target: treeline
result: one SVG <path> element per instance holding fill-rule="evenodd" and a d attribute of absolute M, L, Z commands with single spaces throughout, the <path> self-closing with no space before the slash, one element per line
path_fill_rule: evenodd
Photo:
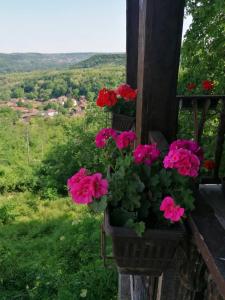
<path fill-rule="evenodd" d="M 126 62 L 126 55 L 123 53 L 119 54 L 98 54 L 91 57 L 85 60 L 78 63 L 73 67 L 78 68 L 86 68 L 99 67 L 105 65 L 112 65 L 125 66 Z"/>
<path fill-rule="evenodd" d="M 8 100 L 11 98 L 18 98 L 37 99 L 45 101 L 51 98 L 56 98 L 62 96 L 78 97 L 82 95 L 86 96 L 88 100 L 94 100 L 98 92 L 103 86 L 114 87 L 125 80 L 125 68 L 121 66 L 112 66 L 110 67 L 106 67 L 91 69 L 79 69 L 64 71 L 55 71 L 12 74 L 1 76 L 0 81 L 0 100 Z"/>
<path fill-rule="evenodd" d="M 0 53 L 0 73 L 21 72 L 32 71 L 37 70 L 60 69 L 66 68 L 76 64 L 83 60 L 85 60 L 95 54 L 93 53 L 56 53 L 52 54 L 32 53 L 12 53 L 10 54 Z"/>

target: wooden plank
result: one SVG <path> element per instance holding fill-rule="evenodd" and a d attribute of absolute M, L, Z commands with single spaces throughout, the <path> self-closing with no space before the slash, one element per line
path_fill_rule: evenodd
<path fill-rule="evenodd" d="M 189 223 L 193 234 L 196 245 L 204 260 L 215 283 L 222 296 L 225 298 L 225 231 L 223 227 L 216 217 L 215 212 L 215 208 L 210 207 L 207 203 L 217 200 L 218 198 L 223 197 L 221 190 L 219 186 L 215 187 L 206 186 L 201 188 L 200 193 L 198 198 L 196 210 L 194 211 L 189 219 Z M 210 198 L 208 197 L 210 188 L 211 189 Z"/>
<path fill-rule="evenodd" d="M 176 99 L 176 92 L 182 30 L 184 6 L 184 0 L 140 0 L 139 15 L 139 39 L 138 62 L 138 91 L 136 123 L 136 129 L 138 137 L 138 142 L 146 143 L 148 138 L 148 132 L 152 130 L 157 130 L 162 132 L 169 142 L 176 137 L 177 129 L 178 102 Z"/>
<path fill-rule="evenodd" d="M 148 288 L 149 286 L 149 278 L 145 276 L 130 275 L 130 282 L 131 296 L 131 300 L 148 300 L 149 298 Z"/>
<path fill-rule="evenodd" d="M 197 95 L 191 96 L 177 95 L 176 97 L 178 101 L 183 100 L 189 100 L 196 99 L 197 101 L 200 100 L 205 100 L 209 99 L 213 101 L 220 100 L 225 100 L 225 95 Z"/>
<path fill-rule="evenodd" d="M 137 88 L 137 76 L 138 54 L 138 41 L 139 19 L 139 0 L 127 0 L 126 28 L 127 33 L 126 36 L 126 56 L 127 60 L 126 77 L 126 82 L 133 88 Z"/>
<path fill-rule="evenodd" d="M 118 284 L 118 299 L 121 300 L 129 300 L 131 299 L 130 288 L 130 275 L 120 274 L 119 273 Z"/>

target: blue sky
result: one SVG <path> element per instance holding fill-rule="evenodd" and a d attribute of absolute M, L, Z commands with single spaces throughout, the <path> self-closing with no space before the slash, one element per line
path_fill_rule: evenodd
<path fill-rule="evenodd" d="M 126 0 L 0 0 L 0 52 L 10 53 L 11 52 L 40 52 L 44 53 L 63 52 L 125 52 L 125 36 Z M 185 29 L 190 21 L 189 20 L 185 24 Z"/>

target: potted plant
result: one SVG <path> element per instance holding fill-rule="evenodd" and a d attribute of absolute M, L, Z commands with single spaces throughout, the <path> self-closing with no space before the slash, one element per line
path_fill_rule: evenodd
<path fill-rule="evenodd" d="M 133 89 L 127 84 L 122 84 L 113 90 L 111 89 L 104 88 L 99 91 L 97 100 L 96 102 L 97 106 L 106 108 L 106 110 L 112 113 L 112 128 L 118 131 L 123 131 L 131 129 L 134 125 L 135 121 L 136 109 L 136 103 L 137 91 Z"/>
<path fill-rule="evenodd" d="M 119 134 L 111 128 L 103 128 L 96 136 L 95 142 L 97 147 L 104 151 L 107 163 L 107 172 L 104 177 L 101 173 L 90 174 L 84 167 L 67 181 L 69 192 L 74 202 L 80 204 L 87 204 L 95 211 L 105 210 L 105 215 L 103 227 L 106 233 L 112 237 L 113 247 L 113 254 L 120 272 L 132 274 L 146 274 L 158 277 L 165 270 L 172 259 L 179 243 L 184 236 L 185 232 L 182 221 L 194 207 L 194 193 L 191 187 L 193 178 L 197 178 L 203 156 L 202 151 L 196 142 L 187 140 L 178 140 L 172 143 L 167 151 L 160 151 L 157 144 L 139 145 L 134 149 L 133 145 L 136 139 L 134 131 L 126 131 Z"/>

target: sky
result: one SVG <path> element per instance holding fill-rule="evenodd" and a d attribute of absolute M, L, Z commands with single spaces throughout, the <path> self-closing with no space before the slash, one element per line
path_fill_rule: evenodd
<path fill-rule="evenodd" d="M 19 52 L 36 52 L 45 53 L 78 52 L 125 52 L 126 37 L 126 0 L 0 0 L 0 52 L 6 53 Z M 184 31 L 188 28 L 190 21 L 189 17 L 185 22 L 184 27 Z"/>

